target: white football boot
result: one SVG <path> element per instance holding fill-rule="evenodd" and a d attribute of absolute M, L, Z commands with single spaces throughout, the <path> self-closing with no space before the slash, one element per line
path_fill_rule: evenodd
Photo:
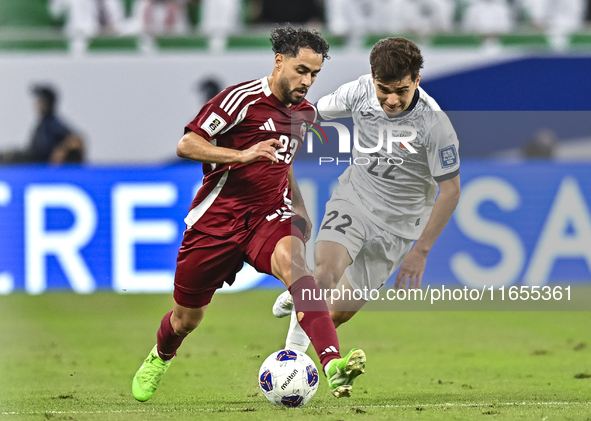
<path fill-rule="evenodd" d="M 287 290 L 279 295 L 275 302 L 273 306 L 273 315 L 278 318 L 283 318 L 290 315 L 292 310 L 293 304 L 291 293 Z"/>

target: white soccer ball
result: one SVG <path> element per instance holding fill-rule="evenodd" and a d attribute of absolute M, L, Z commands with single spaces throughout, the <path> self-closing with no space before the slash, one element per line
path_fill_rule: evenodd
<path fill-rule="evenodd" d="M 291 407 L 298 407 L 307 403 L 314 395 L 318 389 L 319 381 L 319 376 L 318 371 L 313 361 L 304 353 L 292 350 L 281 350 L 271 354 L 263 363 L 259 371 L 259 383 L 261 390 L 266 398 L 273 404 Z"/>

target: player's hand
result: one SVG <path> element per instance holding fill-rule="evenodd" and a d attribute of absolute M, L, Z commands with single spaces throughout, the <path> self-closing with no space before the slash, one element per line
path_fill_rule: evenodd
<path fill-rule="evenodd" d="M 427 255 L 413 247 L 404 259 L 398 273 L 395 282 L 395 289 L 405 289 L 408 283 L 410 289 L 416 289 L 420 288 L 425 267 Z"/>
<path fill-rule="evenodd" d="M 276 139 L 271 139 L 262 141 L 251 147 L 243 151 L 240 158 L 240 163 L 247 164 L 257 161 L 260 159 L 267 159 L 273 163 L 278 162 L 278 160 L 275 154 L 276 149 L 282 147 L 282 143 Z"/>

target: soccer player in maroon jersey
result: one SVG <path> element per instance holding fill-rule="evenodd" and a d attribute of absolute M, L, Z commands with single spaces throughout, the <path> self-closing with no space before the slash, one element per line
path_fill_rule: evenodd
<path fill-rule="evenodd" d="M 365 353 L 359 349 L 353 349 L 344 358 L 340 358 L 338 338 L 325 301 L 317 298 L 323 296 L 305 263 L 305 242 L 311 233 L 311 224 L 293 174 L 291 163 L 303 140 L 305 122 L 315 120 L 315 109 L 304 97 L 321 69 L 329 47 L 316 31 L 288 27 L 275 29 L 271 37 L 275 56 L 273 72 L 270 76 L 229 87 L 208 102 L 188 126 L 176 149 L 179 156 L 203 163 L 203 185 L 197 193 L 185 221 L 187 226 L 177 260 L 174 288 L 174 309 L 163 317 L 157 336 L 157 343 L 133 378 L 132 393 L 137 400 L 146 401 L 153 395 L 184 338 L 199 325 L 214 293 L 225 282 L 231 285 L 245 261 L 261 272 L 272 274 L 290 290 L 301 327 L 309 336 L 327 376 L 330 388 L 336 397 L 349 396 L 354 379 L 365 371 Z"/>

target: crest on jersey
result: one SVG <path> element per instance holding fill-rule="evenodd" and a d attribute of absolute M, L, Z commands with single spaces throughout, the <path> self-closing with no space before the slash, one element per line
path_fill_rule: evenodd
<path fill-rule="evenodd" d="M 452 167 L 457 164 L 458 157 L 455 145 L 451 145 L 446 147 L 439 150 L 440 160 L 442 168 L 446 169 L 447 168 Z"/>
<path fill-rule="evenodd" d="M 220 116 L 213 111 L 210 115 L 200 127 L 211 136 L 213 136 L 226 126 L 226 121 Z"/>

